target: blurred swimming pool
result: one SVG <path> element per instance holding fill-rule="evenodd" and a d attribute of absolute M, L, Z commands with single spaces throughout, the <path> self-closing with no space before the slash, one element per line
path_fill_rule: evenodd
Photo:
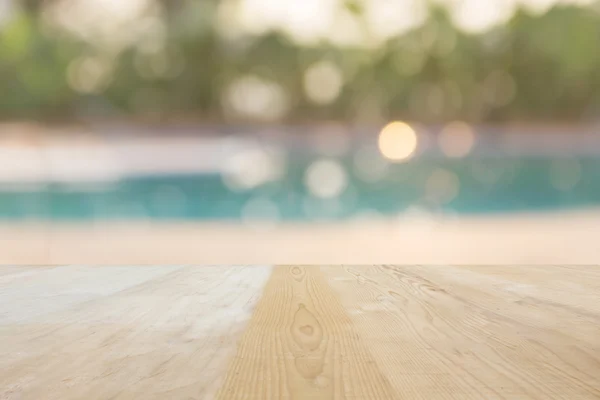
<path fill-rule="evenodd" d="M 279 166 L 275 175 L 256 158 L 219 171 L 186 172 L 129 176 L 115 181 L 73 184 L 54 182 L 34 187 L 0 188 L 0 218 L 7 220 L 46 219 L 56 220 L 129 219 L 221 220 L 336 220 L 360 217 L 395 216 L 404 212 L 478 213 L 515 212 L 592 207 L 600 204 L 600 158 L 589 156 L 567 157 L 523 156 L 485 157 L 476 156 L 459 159 L 425 156 L 400 164 L 388 163 L 356 150 L 341 157 L 326 157 L 301 152 L 287 156 L 285 167 Z"/>

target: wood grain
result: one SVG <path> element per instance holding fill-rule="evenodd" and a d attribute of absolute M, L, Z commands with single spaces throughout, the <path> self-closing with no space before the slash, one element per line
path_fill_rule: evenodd
<path fill-rule="evenodd" d="M 383 266 L 172 267 L 0 267 L 0 400 L 9 399 L 373 399 L 560 399 L 577 400 L 600 399 L 600 267 L 596 266 Z"/>
<path fill-rule="evenodd" d="M 352 311 L 352 319 L 397 393 L 405 398 L 506 399 L 585 399 L 600 398 L 600 317 L 598 313 L 599 293 L 588 292 L 588 297 L 571 286 L 573 292 L 581 301 L 577 308 L 567 305 L 573 300 L 556 296 L 556 307 L 542 300 L 550 278 L 545 270 L 529 269 L 525 267 L 501 268 L 497 271 L 504 273 L 504 277 L 495 275 L 493 268 L 483 267 L 466 270 L 455 267 L 388 267 L 324 268 L 329 281 L 344 305 Z M 526 275 L 530 282 L 529 287 L 506 277 Z M 578 280 L 576 271 L 571 278 L 572 285 Z"/>
<path fill-rule="evenodd" d="M 235 354 L 235 344 L 252 312 L 270 272 L 270 267 L 151 267 L 98 267 L 94 268 L 63 267 L 52 269 L 40 269 L 35 275 L 29 269 L 19 276 L 12 273 L 14 279 L 0 283 L 0 350 L 0 399 L 195 399 L 212 398 L 220 386 L 230 358 Z M 57 303 L 62 307 L 48 307 L 45 303 Z M 51 311 L 42 315 L 38 310 Z"/>
<path fill-rule="evenodd" d="M 237 355 L 229 370 L 224 386 L 220 393 L 222 399 L 263 398 L 322 399 L 359 398 L 381 399 L 392 398 L 393 392 L 388 382 L 378 369 L 375 360 L 355 330 L 348 316 L 316 267 L 295 267 L 280 267 L 275 270 L 245 335 L 240 343 Z"/>

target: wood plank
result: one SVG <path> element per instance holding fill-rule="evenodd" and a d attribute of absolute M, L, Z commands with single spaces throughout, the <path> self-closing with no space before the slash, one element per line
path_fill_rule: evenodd
<path fill-rule="evenodd" d="M 213 266 L 97 267 L 73 266 L 40 267 L 0 267 L 0 399 L 299 399 L 560 399 L 577 400 L 600 399 L 600 266 L 370 266 L 254 267 Z"/>
<path fill-rule="evenodd" d="M 375 360 L 355 330 L 349 318 L 322 276 L 318 267 L 294 267 L 278 267 L 265 289 L 263 297 L 239 346 L 237 355 L 228 372 L 224 387 L 220 393 L 220 399 L 340 399 L 345 398 L 368 399 L 393 399 L 393 391 L 377 367 Z"/>
<path fill-rule="evenodd" d="M 157 267 L 153 279 L 140 279 L 139 283 L 79 302 L 71 302 L 70 307 L 48 314 L 34 313 L 34 320 L 0 323 L 0 399 L 189 399 L 212 398 L 220 385 L 230 359 L 235 353 L 235 343 L 242 333 L 270 273 L 270 267 L 189 267 L 181 268 Z M 66 267 L 56 275 L 45 286 L 38 279 L 26 294 L 35 300 L 15 296 L 16 303 L 4 300 L 0 305 L 0 314 L 12 308 L 11 314 L 31 308 L 46 309 L 43 302 L 52 302 L 51 291 L 58 297 L 76 286 L 87 287 L 89 291 L 101 291 L 122 284 L 114 275 L 119 276 L 117 268 L 89 268 L 81 270 Z M 128 267 L 119 275 L 143 277 L 152 275 L 152 268 Z"/>
<path fill-rule="evenodd" d="M 449 284 L 449 279 L 460 272 L 458 268 L 445 266 L 437 268 L 429 267 L 331 267 L 323 269 L 343 304 L 351 311 L 352 319 L 397 393 L 407 398 L 498 399 L 508 398 L 529 399 L 600 399 L 600 325 L 595 318 L 584 318 L 573 309 L 559 310 L 543 302 L 534 307 L 528 303 L 519 303 L 514 293 L 494 287 L 491 282 L 475 277 L 462 286 Z M 591 314 L 597 306 L 598 302 L 590 302 L 581 305 Z M 435 275 L 438 279 L 427 279 Z"/>

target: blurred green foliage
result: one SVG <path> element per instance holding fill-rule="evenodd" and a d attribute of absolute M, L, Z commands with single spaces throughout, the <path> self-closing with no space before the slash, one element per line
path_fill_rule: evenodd
<path fill-rule="evenodd" d="M 325 42 L 312 46 L 300 46 L 283 33 L 274 31 L 258 36 L 224 38 L 218 31 L 217 2 L 205 0 L 180 0 L 164 3 L 162 17 L 166 24 L 166 46 L 161 54 L 144 53 L 133 44 L 112 55 L 108 76 L 102 85 L 82 90 L 69 82 L 70 66 L 81 57 L 107 57 L 94 44 L 71 35 L 46 29 L 43 22 L 43 2 L 24 2 L 12 16 L 0 26 L 0 114 L 2 118 L 46 118 L 75 119 L 88 116 L 123 117 L 143 115 L 164 118 L 183 116 L 220 121 L 241 118 L 226 112 L 223 99 L 229 84 L 240 76 L 251 75 L 277 82 L 286 94 L 290 106 L 283 118 L 291 121 L 335 119 L 347 121 L 401 118 L 432 122 L 460 119 L 472 122 L 500 122 L 512 120 L 586 121 L 600 114 L 600 13 L 590 9 L 564 5 L 555 7 L 540 16 L 519 9 L 507 24 L 478 35 L 464 33 L 455 27 L 444 8 L 433 6 L 425 25 L 372 48 L 340 48 Z M 307 68 L 324 59 L 339 66 L 343 79 L 342 91 L 329 105 L 315 104 L 306 96 L 303 84 Z M 360 17 L 362 10 L 359 2 L 349 2 L 348 11 Z M 168 70 L 159 66 L 167 62 Z"/>

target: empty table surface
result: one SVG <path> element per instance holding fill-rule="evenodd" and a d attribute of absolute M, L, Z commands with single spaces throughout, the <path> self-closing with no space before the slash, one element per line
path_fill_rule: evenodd
<path fill-rule="evenodd" d="M 600 399 L 600 266 L 385 266 L 101 266 L 0 267 L 0 399 L 344 399 Z"/>

